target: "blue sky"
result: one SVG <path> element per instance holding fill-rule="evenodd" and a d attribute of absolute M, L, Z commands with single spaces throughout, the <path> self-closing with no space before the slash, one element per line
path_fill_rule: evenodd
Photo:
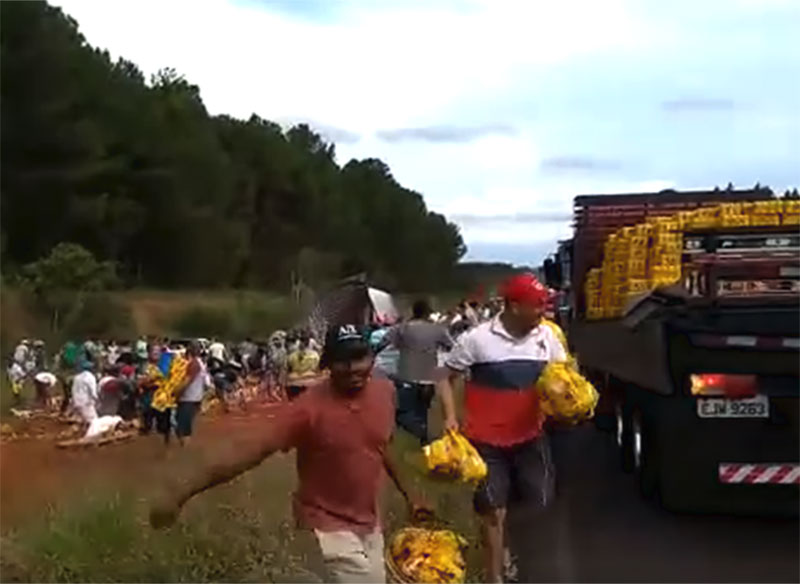
<path fill-rule="evenodd" d="M 405 0 L 171 0 L 167 2 L 119 0 L 64 0 L 55 2 L 78 21 L 89 42 L 135 62 L 148 74 L 170 65 L 200 87 L 209 111 L 246 118 L 252 113 L 285 124 L 307 122 L 335 143 L 340 164 L 352 158 L 379 157 L 389 164 L 400 183 L 424 194 L 429 207 L 459 223 L 472 259 L 538 263 L 570 230 L 571 200 L 577 194 L 713 187 L 731 182 L 744 188 L 759 182 L 780 191 L 800 184 L 800 0 L 601 1 Z"/>

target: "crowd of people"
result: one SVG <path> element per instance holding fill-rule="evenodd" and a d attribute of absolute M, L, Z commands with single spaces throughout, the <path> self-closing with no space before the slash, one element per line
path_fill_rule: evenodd
<path fill-rule="evenodd" d="M 474 504 L 482 525 L 487 582 L 499 582 L 506 573 L 505 511 L 513 495 L 543 509 L 553 497 L 554 473 L 535 384 L 546 364 L 569 359 L 562 332 L 547 319 L 553 317 L 552 294 L 531 275 L 514 276 L 504 286 L 502 299 L 483 303 L 463 302 L 446 314 L 435 313 L 425 299 L 414 302 L 409 318 L 365 326 L 356 323 L 330 326 L 322 344 L 306 330 L 276 331 L 264 342 L 224 343 L 216 339 L 181 342 L 140 338 L 131 343 L 67 342 L 49 363 L 43 342 L 25 340 L 14 350 L 8 370 L 16 396 L 27 379 L 35 385 L 37 406 L 74 412 L 86 423 L 108 413 L 139 421 L 141 433 L 159 432 L 168 444 L 173 433 L 183 445 L 192 437 L 194 421 L 204 398 L 219 398 L 226 406 L 247 379 L 264 399 L 285 402 L 285 408 L 260 434 L 222 444 L 219 456 L 208 456 L 179 489 L 171 488 L 152 507 L 151 522 L 156 526 L 172 523 L 188 498 L 239 475 L 276 451 L 297 450 L 299 485 L 294 501 L 298 523 L 314 531 L 332 580 L 340 582 L 385 582 L 382 538 L 376 503 L 382 472 L 389 475 L 415 514 L 430 512 L 401 479 L 386 448 L 396 426 L 404 429 L 426 444 L 432 440 L 428 427 L 429 410 L 435 394 L 440 397 L 444 429 L 461 431 L 483 457 L 489 473 L 475 491 Z M 463 420 L 458 419 L 453 386 L 464 385 Z M 51 402 L 56 384 L 63 386 L 61 404 Z"/>
<path fill-rule="evenodd" d="M 129 421 L 136 420 L 142 434 L 157 431 L 167 443 L 174 433 L 182 443 L 191 435 L 194 420 L 204 400 L 219 400 L 227 412 L 231 404 L 259 396 L 272 401 L 281 401 L 298 396 L 305 386 L 319 377 L 319 345 L 306 330 L 275 331 L 267 341 L 255 342 L 249 338 L 239 343 L 225 343 L 217 339 L 174 340 L 143 337 L 130 341 L 88 339 L 82 342 L 68 341 L 50 357 L 42 340 L 22 339 L 8 358 L 7 374 L 16 408 L 26 406 L 67 416 L 76 415 L 87 425 L 101 416 L 116 416 Z M 33 404 L 24 403 L 25 388 L 33 388 Z"/>
<path fill-rule="evenodd" d="M 506 508 L 511 504 L 525 504 L 537 511 L 549 506 L 554 494 L 554 473 L 536 381 L 548 363 L 567 362 L 569 355 L 556 327 L 547 319 L 552 295 L 531 274 L 513 276 L 503 288 L 502 310 L 464 304 L 448 321 L 434 315 L 425 300 L 415 302 L 410 319 L 365 329 L 354 323 L 329 327 L 318 366 L 330 372 L 309 390 L 301 385 L 291 404 L 257 433 L 234 439 L 196 466 L 180 486 L 170 486 L 151 508 L 151 522 L 156 528 L 173 523 L 185 502 L 199 493 L 235 478 L 276 452 L 296 450 L 298 486 L 294 496 L 294 509 L 298 524 L 316 536 L 331 582 L 385 582 L 384 545 L 377 503 L 383 474 L 388 475 L 407 502 L 413 518 L 432 512 L 398 475 L 388 444 L 397 425 L 427 442 L 427 411 L 434 393 L 441 399 L 443 424 L 446 430 L 462 432 L 483 458 L 489 473 L 476 488 L 473 505 L 481 523 L 485 557 L 485 582 L 501 582 L 512 576 L 505 532 Z M 376 356 L 390 347 L 399 352 L 396 367 L 391 373 L 381 374 Z M 458 419 L 454 386 L 464 384 L 463 419 Z M 456 326 L 468 318 L 469 327 Z"/>

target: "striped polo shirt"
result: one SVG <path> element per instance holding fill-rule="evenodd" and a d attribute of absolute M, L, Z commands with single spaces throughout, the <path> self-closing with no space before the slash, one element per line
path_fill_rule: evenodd
<path fill-rule="evenodd" d="M 465 390 L 465 411 L 464 434 L 473 441 L 499 446 L 509 446 L 536 438 L 541 434 L 543 418 L 535 385 L 546 364 L 555 361 L 566 361 L 567 354 L 551 328 L 540 324 L 523 338 L 513 337 L 497 318 L 481 324 L 462 335 L 447 360 L 447 367 L 468 374 Z"/>

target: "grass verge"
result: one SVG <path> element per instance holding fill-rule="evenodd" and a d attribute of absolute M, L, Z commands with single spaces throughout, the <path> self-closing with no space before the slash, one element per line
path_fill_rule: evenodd
<path fill-rule="evenodd" d="M 325 576 L 312 534 L 295 529 L 291 513 L 291 493 L 295 487 L 294 456 L 277 454 L 253 471 L 228 484 L 200 496 L 188 505 L 176 526 L 166 531 L 153 531 L 146 523 L 149 490 L 146 485 L 121 485 L 114 487 L 105 483 L 94 491 L 84 490 L 78 497 L 67 498 L 57 507 L 43 509 L 41 514 L 17 528 L 3 533 L 0 551 L 0 581 L 73 582 L 77 581 L 184 582 L 238 581 L 245 582 L 295 582 L 322 581 Z M 475 576 L 477 565 L 476 527 L 471 509 L 471 495 L 469 487 L 432 482 L 421 475 L 412 462 L 417 448 L 413 439 L 399 432 L 392 446 L 405 478 L 435 506 L 437 514 L 472 543 L 467 555 L 470 575 Z M 390 534 L 406 523 L 405 505 L 394 489 L 388 484 L 383 502 L 386 534 Z M 142 473 L 143 481 L 148 481 L 159 472 Z"/>

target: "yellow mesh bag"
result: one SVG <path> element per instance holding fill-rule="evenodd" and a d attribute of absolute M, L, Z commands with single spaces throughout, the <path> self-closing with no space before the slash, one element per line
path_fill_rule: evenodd
<path fill-rule="evenodd" d="M 443 437 L 423 447 L 425 465 L 429 473 L 437 477 L 474 483 L 478 482 L 486 476 L 487 470 L 486 464 L 475 449 L 463 435 L 456 431 L 448 430 Z"/>
<path fill-rule="evenodd" d="M 593 416 L 599 397 L 598 393 L 588 380 L 581 376 L 575 368 L 566 362 L 555 362 L 547 364 L 538 381 L 537 386 L 541 393 L 542 410 L 548 416 L 557 420 L 569 423 L 576 423 L 589 419 Z"/>
<path fill-rule="evenodd" d="M 464 583 L 466 572 L 466 563 L 461 551 L 467 547 L 467 543 L 460 535 L 448 530 L 434 530 L 416 527 L 408 527 L 401 530 L 394 535 L 389 546 L 385 549 L 385 562 L 392 581 L 400 583 Z"/>

